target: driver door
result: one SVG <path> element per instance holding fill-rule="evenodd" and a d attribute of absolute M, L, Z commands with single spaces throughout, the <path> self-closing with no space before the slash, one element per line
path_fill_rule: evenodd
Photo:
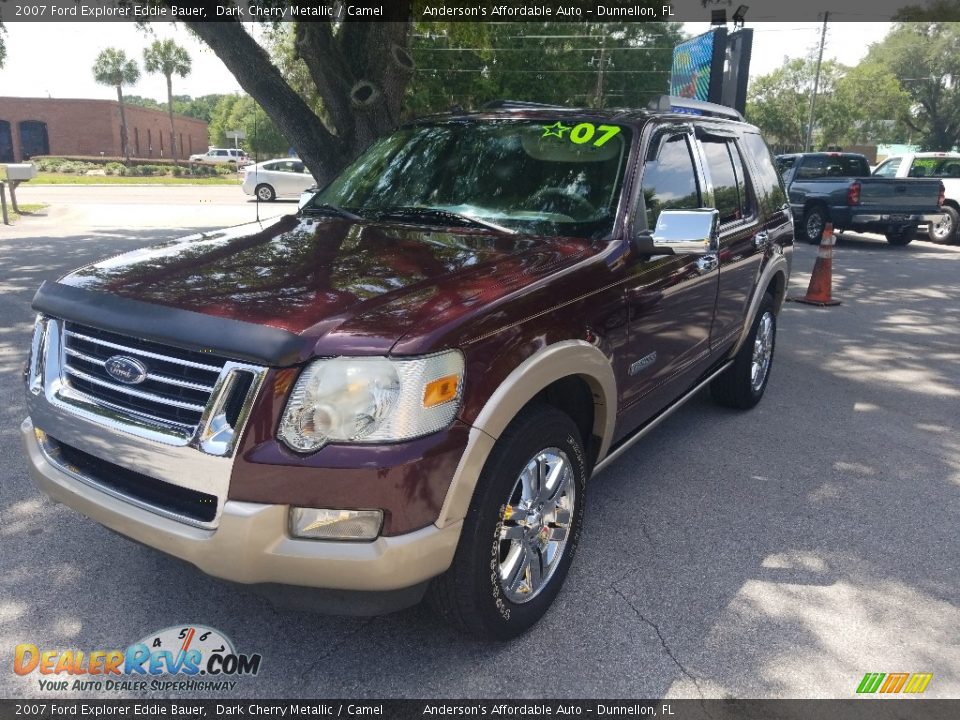
<path fill-rule="evenodd" d="M 625 291 L 629 323 L 629 340 L 626 350 L 626 378 L 620 378 L 623 421 L 618 435 L 624 435 L 668 404 L 706 368 L 710 358 L 710 334 L 715 312 L 719 277 L 717 255 L 642 255 L 632 248 L 627 260 Z M 691 126 L 686 125 L 667 125 L 654 129 L 639 174 L 639 191 L 633 234 L 653 230 L 661 211 L 669 209 L 696 209 L 704 206 L 705 185 Z"/>

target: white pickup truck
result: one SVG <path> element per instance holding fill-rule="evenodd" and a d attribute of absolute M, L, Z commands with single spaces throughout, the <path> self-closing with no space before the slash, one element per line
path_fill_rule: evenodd
<path fill-rule="evenodd" d="M 938 152 L 911 153 L 890 157 L 878 166 L 873 172 L 875 176 L 891 178 L 904 178 L 908 177 L 941 179 L 945 192 L 942 221 L 927 225 L 927 233 L 930 240 L 950 243 L 960 242 L 960 153 Z"/>

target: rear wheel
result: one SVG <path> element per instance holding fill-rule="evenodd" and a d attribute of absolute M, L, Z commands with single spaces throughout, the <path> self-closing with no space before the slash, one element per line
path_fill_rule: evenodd
<path fill-rule="evenodd" d="M 890 244 L 896 246 L 905 246 L 909 244 L 913 241 L 917 228 L 911 227 L 894 230 L 886 233 L 885 237 Z"/>
<path fill-rule="evenodd" d="M 937 223 L 932 222 L 928 224 L 927 234 L 931 241 L 947 243 L 956 242 L 958 237 L 958 230 L 960 230 L 960 213 L 954 208 L 950 206 L 943 206 L 941 220 Z"/>
<path fill-rule="evenodd" d="M 459 630 L 486 640 L 513 638 L 527 630 L 543 616 L 560 590 L 576 551 L 583 514 L 587 466 L 578 428 L 569 416 L 548 405 L 536 405 L 522 412 L 500 437 L 481 474 L 463 528 L 455 558 L 448 572 L 432 581 L 429 599 L 445 620 Z"/>
<path fill-rule="evenodd" d="M 804 239 L 811 244 L 820 244 L 827 220 L 827 216 L 825 208 L 821 206 L 815 205 L 807 209 L 804 215 L 802 228 Z"/>
<path fill-rule="evenodd" d="M 735 357 L 733 365 L 715 379 L 710 386 L 711 394 L 715 401 L 724 406 L 741 409 L 753 408 L 761 399 L 767 386 L 774 355 L 776 336 L 776 317 L 773 297 L 766 292 L 753 322 L 749 335 Z"/>
<path fill-rule="evenodd" d="M 276 199 L 276 194 L 273 188 L 267 184 L 261 184 L 256 187 L 255 192 L 258 199 L 265 202 L 270 202 Z"/>

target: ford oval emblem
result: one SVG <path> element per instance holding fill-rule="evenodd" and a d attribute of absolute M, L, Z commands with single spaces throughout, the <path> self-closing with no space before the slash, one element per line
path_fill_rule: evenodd
<path fill-rule="evenodd" d="M 114 379 L 125 384 L 138 384 L 147 379 L 148 371 L 145 365 L 137 359 L 131 357 L 120 355 L 116 355 L 107 359 L 103 365 L 107 374 Z"/>

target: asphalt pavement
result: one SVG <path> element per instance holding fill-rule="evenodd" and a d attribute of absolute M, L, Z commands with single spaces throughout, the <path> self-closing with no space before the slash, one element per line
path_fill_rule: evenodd
<path fill-rule="evenodd" d="M 760 406 L 744 413 L 718 408 L 704 392 L 597 477 L 590 486 L 584 536 L 566 585 L 551 612 L 529 634 L 512 643 L 485 645 L 457 636 L 423 607 L 377 618 L 346 618 L 278 608 L 243 588 L 208 577 L 188 565 L 127 540 L 43 496 L 28 479 L 17 432 L 25 413 L 19 372 L 26 353 L 32 320 L 29 301 L 42 281 L 98 258 L 205 227 L 249 221 L 253 208 L 235 188 L 110 188 L 108 198 L 74 189 L 23 188 L 22 202 L 52 202 L 47 218 L 25 218 L 11 229 L 0 227 L 0 611 L 0 697 L 144 697 L 122 692 L 59 693 L 40 690 L 36 674 L 24 678 L 11 673 L 13 648 L 28 641 L 49 650 L 120 648 L 165 627 L 199 622 L 231 636 L 240 652 L 263 654 L 262 670 L 223 697 L 451 697 L 511 698 L 640 697 L 851 697 L 866 672 L 933 672 L 925 697 L 960 697 L 960 432 L 957 427 L 960 398 L 960 248 L 919 241 L 899 249 L 874 236 L 842 235 L 835 252 L 835 293 L 844 303 L 829 310 L 789 303 L 781 315 L 771 383 Z M 791 291 L 802 292 L 814 262 L 814 248 L 801 244 L 796 253 Z M 269 211 L 292 212 L 290 204 L 266 206 Z"/>

